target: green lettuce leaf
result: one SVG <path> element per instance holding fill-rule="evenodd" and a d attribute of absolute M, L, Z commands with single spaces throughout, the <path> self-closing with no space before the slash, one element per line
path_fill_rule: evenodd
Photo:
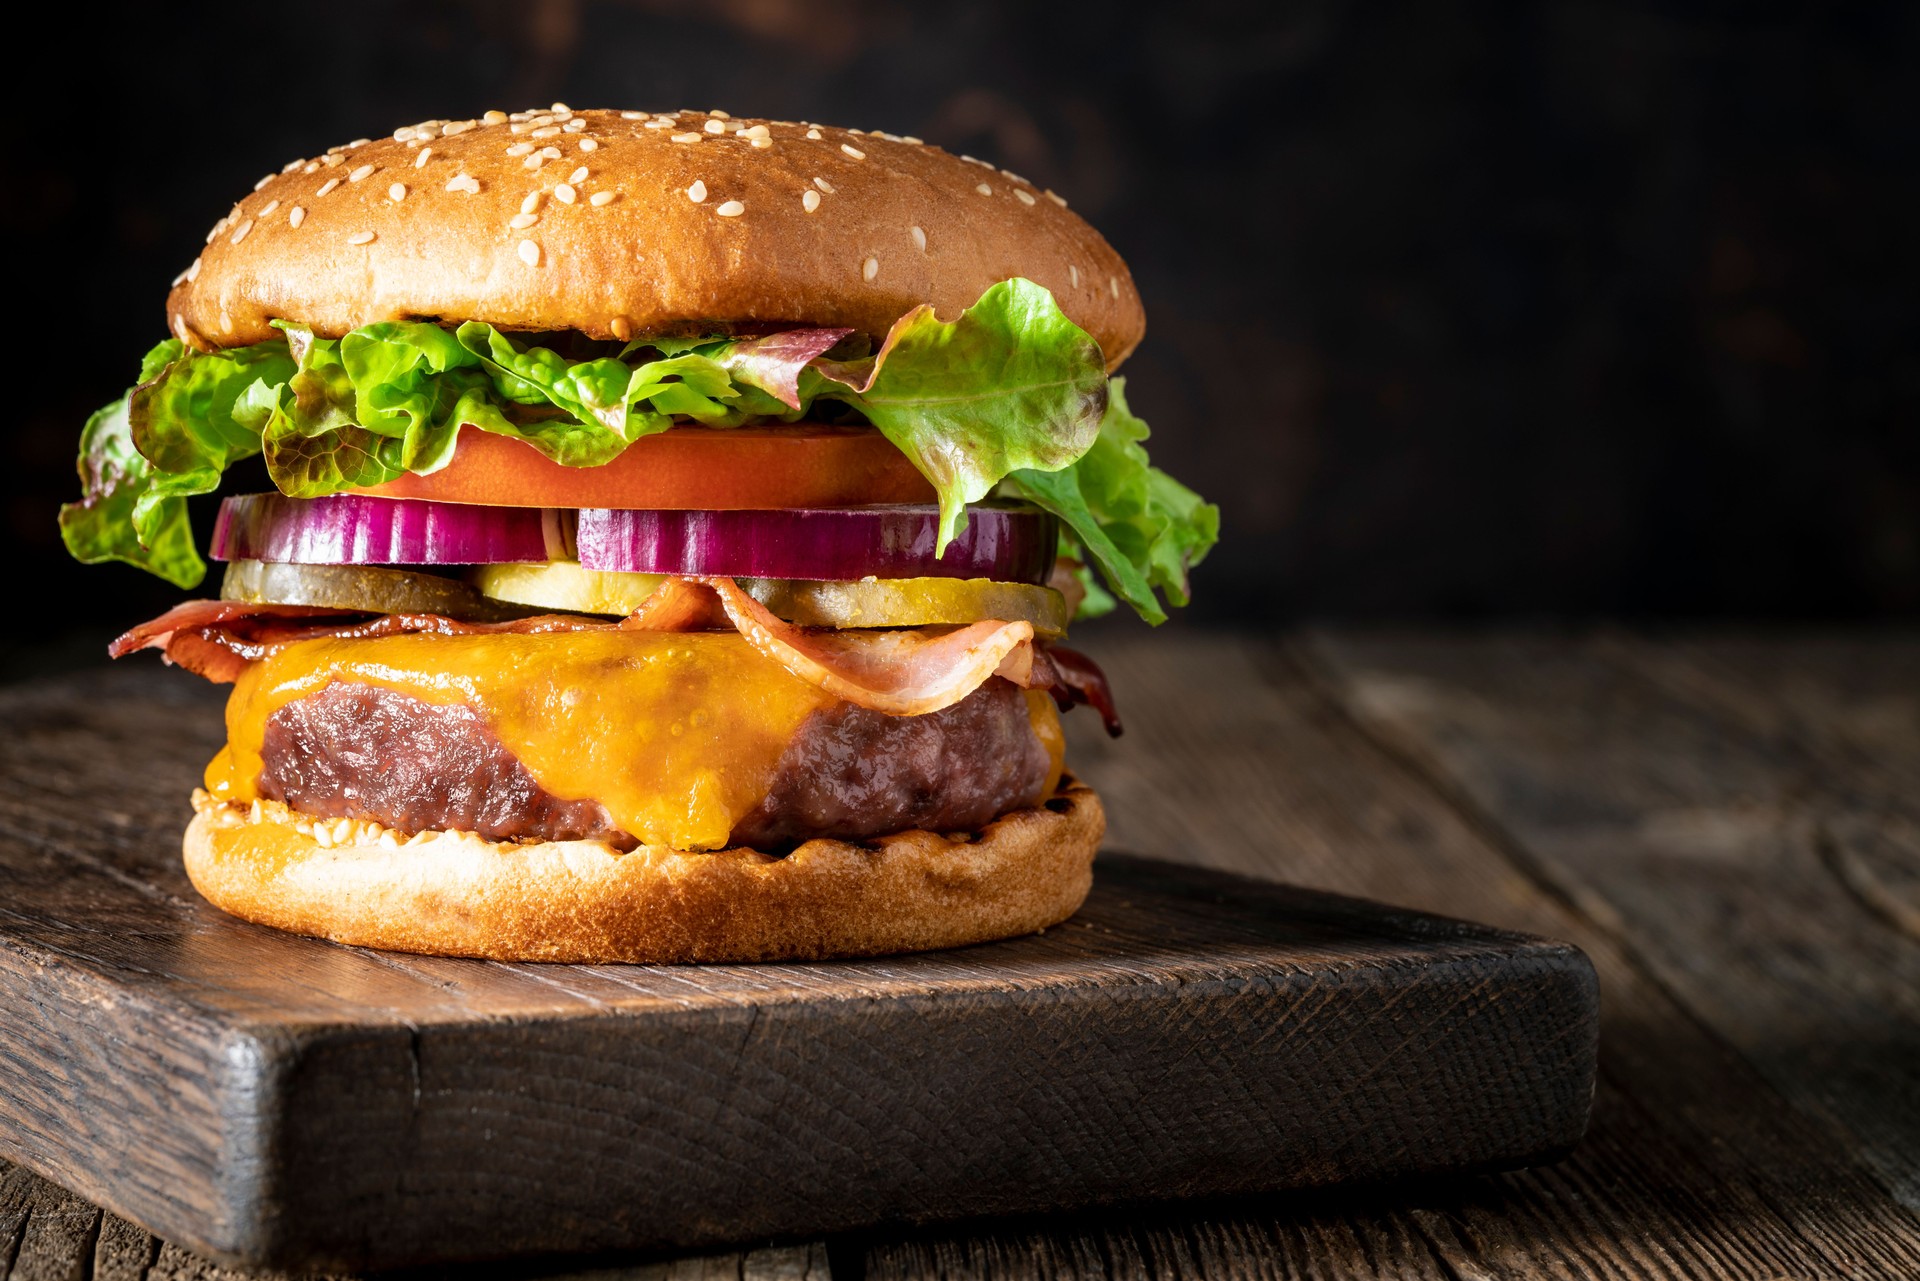
<path fill-rule="evenodd" d="M 62 536 L 72 554 L 84 562 L 118 559 L 145 568 L 187 588 L 202 580 L 206 568 L 193 545 L 185 498 L 215 490 L 226 467 L 261 450 L 258 419 L 243 421 L 235 412 L 255 384 L 285 381 L 295 368 L 284 346 L 268 344 L 209 353 L 191 351 L 175 339 L 159 343 L 143 358 L 140 381 L 123 399 L 93 415 L 83 433 L 80 468 L 84 498 L 62 509 Z"/>
<path fill-rule="evenodd" d="M 94 413 L 82 433 L 79 469 L 83 496 L 80 501 L 63 505 L 58 516 L 62 539 L 71 555 L 84 564 L 118 560 L 152 572 L 184 589 L 194 587 L 204 578 L 206 567 L 195 547 L 183 498 L 153 509 L 145 522 L 145 539 L 135 530 L 134 511 L 137 500 L 151 489 L 154 477 L 152 466 L 134 447 L 126 397 Z"/>
<path fill-rule="evenodd" d="M 821 400 L 843 402 L 874 425 L 928 477 L 940 496 L 942 549 L 963 526 L 966 505 L 999 488 L 1057 511 L 1068 525 L 1061 550 L 1097 567 L 1116 593 L 1155 622 L 1165 618 L 1159 594 L 1184 604 L 1187 571 L 1217 538 L 1217 511 L 1146 462 L 1146 426 L 1127 411 L 1116 380 L 1110 400 L 1100 347 L 1035 283 L 1017 278 L 994 286 L 952 323 L 923 306 L 900 318 L 876 352 L 844 329 L 794 330 L 761 337 L 655 337 L 616 345 L 567 342 L 578 359 L 474 321 L 451 330 L 425 322 L 380 322 L 328 340 L 297 324 L 279 323 L 285 339 L 203 354 L 170 339 L 149 352 L 134 390 L 90 419 L 82 440 L 83 499 L 62 509 L 63 538 L 80 560 L 124 559 L 191 587 L 205 574 L 187 526 L 185 499 L 215 489 L 226 466 L 259 451 L 282 493 L 314 497 L 438 470 L 451 461 L 463 425 L 521 440 L 565 466 L 607 464 L 633 442 L 684 421 L 725 428 L 751 422 L 800 420 Z M 1083 615 L 1113 602 L 1083 569 L 1089 592 Z"/>
<path fill-rule="evenodd" d="M 1053 472 L 1018 470 L 999 487 L 1004 495 L 1024 498 L 1060 516 L 1077 548 L 1069 554 L 1098 566 L 1110 590 L 1153 624 L 1164 622 L 1167 616 L 1157 591 L 1172 604 L 1183 606 L 1190 600 L 1188 573 L 1218 541 L 1219 509 L 1151 464 L 1141 442 L 1150 434 L 1147 424 L 1129 411 L 1124 394 L 1124 378 L 1114 378 L 1096 441 L 1071 467 Z M 1081 615 L 1099 611 L 1099 600 L 1090 593 Z"/>
<path fill-rule="evenodd" d="M 966 504 L 983 498 L 1009 472 L 1053 473 L 1072 464 L 1095 442 L 1107 401 L 1107 377 L 1099 345 L 1066 317 L 1046 288 L 1019 278 L 993 285 L 953 323 L 939 321 L 930 306 L 919 306 L 895 323 L 879 351 L 865 360 L 815 364 L 826 382 L 816 394 L 855 405 L 934 484 L 941 505 L 938 551 L 964 526 Z"/>
<path fill-rule="evenodd" d="M 397 389 L 387 398 L 388 410 L 361 414 L 354 380 L 343 356 L 343 341 L 316 338 L 305 326 L 283 325 L 289 351 L 298 363 L 289 380 L 251 395 L 245 405 L 249 414 L 265 407 L 266 417 L 261 429 L 262 449 L 270 476 L 280 491 L 294 497 L 319 497 L 348 487 L 383 483 L 404 474 L 405 433 L 411 419 L 397 404 L 405 394 Z"/>

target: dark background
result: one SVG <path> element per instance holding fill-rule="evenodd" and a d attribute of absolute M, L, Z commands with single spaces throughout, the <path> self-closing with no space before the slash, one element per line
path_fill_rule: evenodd
<path fill-rule="evenodd" d="M 43 37 L 13 44 L 5 232 L 13 299 L 4 330 L 15 419 L 6 434 L 4 512 L 22 586 L 85 624 L 129 624 L 179 595 L 132 569 L 66 563 L 54 524 L 84 416 L 120 391 L 162 329 L 165 287 L 233 199 L 289 158 L 416 120 L 536 105 L 711 108 L 909 133 L 998 162 L 1064 194 L 1128 257 L 1147 303 L 1150 335 L 1126 369 L 1133 405 L 1155 425 L 1154 459 L 1224 507 L 1225 539 L 1198 577 L 1193 619 L 1586 617 L 1790 619 L 1914 615 L 1920 607 L 1920 384 L 1914 239 L 1920 220 L 1920 5 L 1326 3 L 1113 5 L 761 0 L 480 2 L 43 9 Z"/>

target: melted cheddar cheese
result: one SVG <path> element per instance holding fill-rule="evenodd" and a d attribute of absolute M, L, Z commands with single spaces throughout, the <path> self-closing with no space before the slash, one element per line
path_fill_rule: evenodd
<path fill-rule="evenodd" d="M 217 798 L 246 802 L 256 798 L 267 721 L 277 710 L 337 680 L 373 684 L 434 704 L 462 703 L 481 711 L 496 736 L 543 789 L 561 800 L 598 800 L 620 828 L 646 844 L 693 850 L 724 848 L 736 823 L 765 796 L 783 752 L 810 714 L 839 700 L 761 655 L 738 633 L 610 631 L 549 635 L 502 634 L 454 637 L 415 634 L 369 639 L 320 639 L 292 644 L 248 668 L 236 682 L 226 713 L 229 742 L 206 770 L 206 787 Z M 1050 757 L 1049 795 L 1061 772 L 1063 741 L 1057 713 L 1048 696 L 1028 691 L 1029 723 Z"/>

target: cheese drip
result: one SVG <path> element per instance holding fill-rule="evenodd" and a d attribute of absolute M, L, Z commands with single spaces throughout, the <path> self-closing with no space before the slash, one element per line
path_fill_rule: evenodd
<path fill-rule="evenodd" d="M 482 712 L 493 732 L 542 788 L 561 800 L 598 800 L 618 826 L 643 843 L 693 851 L 724 848 L 735 825 L 766 795 L 783 752 L 809 716 L 840 701 L 763 656 L 739 634 L 611 631 L 547 635 L 507 634 L 448 636 L 420 633 L 369 639 L 320 639 L 295 643 L 250 666 L 238 677 L 225 714 L 229 742 L 207 767 L 206 787 L 215 797 L 244 803 L 256 799 L 267 720 L 278 710 L 336 680 L 373 684 L 434 704 L 464 704 Z M 1063 738 L 1052 700 L 1038 691 L 1027 691 L 1029 722 L 1050 757 L 1049 794 L 1061 773 Z"/>
<path fill-rule="evenodd" d="M 598 799 L 618 826 L 644 843 L 689 850 L 724 848 L 734 824 L 766 794 L 781 754 L 810 713 L 838 701 L 763 657 L 737 634 L 608 631 L 557 636 L 505 634 L 455 637 L 415 634 L 372 639 L 306 641 L 292 644 L 249 668 L 237 681 L 226 712 L 229 743 L 207 771 L 207 787 L 215 796 L 248 802 L 255 797 L 267 719 L 280 708 L 337 680 L 374 684 L 435 704 L 463 703 L 482 712 L 494 733 L 543 789 L 563 800 Z"/>

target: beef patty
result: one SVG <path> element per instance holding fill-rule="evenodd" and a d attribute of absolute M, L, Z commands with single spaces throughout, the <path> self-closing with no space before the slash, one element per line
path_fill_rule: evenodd
<path fill-rule="evenodd" d="M 400 831 L 469 830 L 491 839 L 530 841 L 596 839 L 629 849 L 636 844 L 595 800 L 562 800 L 545 791 L 474 710 L 462 704 L 433 704 L 383 687 L 337 681 L 274 712 L 266 722 L 259 793 L 309 815 L 373 820 Z M 766 797 L 734 827 L 732 844 L 778 850 L 818 836 L 855 840 L 902 830 L 972 831 L 1008 810 L 1036 803 L 1050 768 L 1047 753 L 1033 733 L 1023 692 L 997 677 L 954 706 L 922 716 L 896 717 L 843 702 L 812 713 L 783 753 Z"/>

